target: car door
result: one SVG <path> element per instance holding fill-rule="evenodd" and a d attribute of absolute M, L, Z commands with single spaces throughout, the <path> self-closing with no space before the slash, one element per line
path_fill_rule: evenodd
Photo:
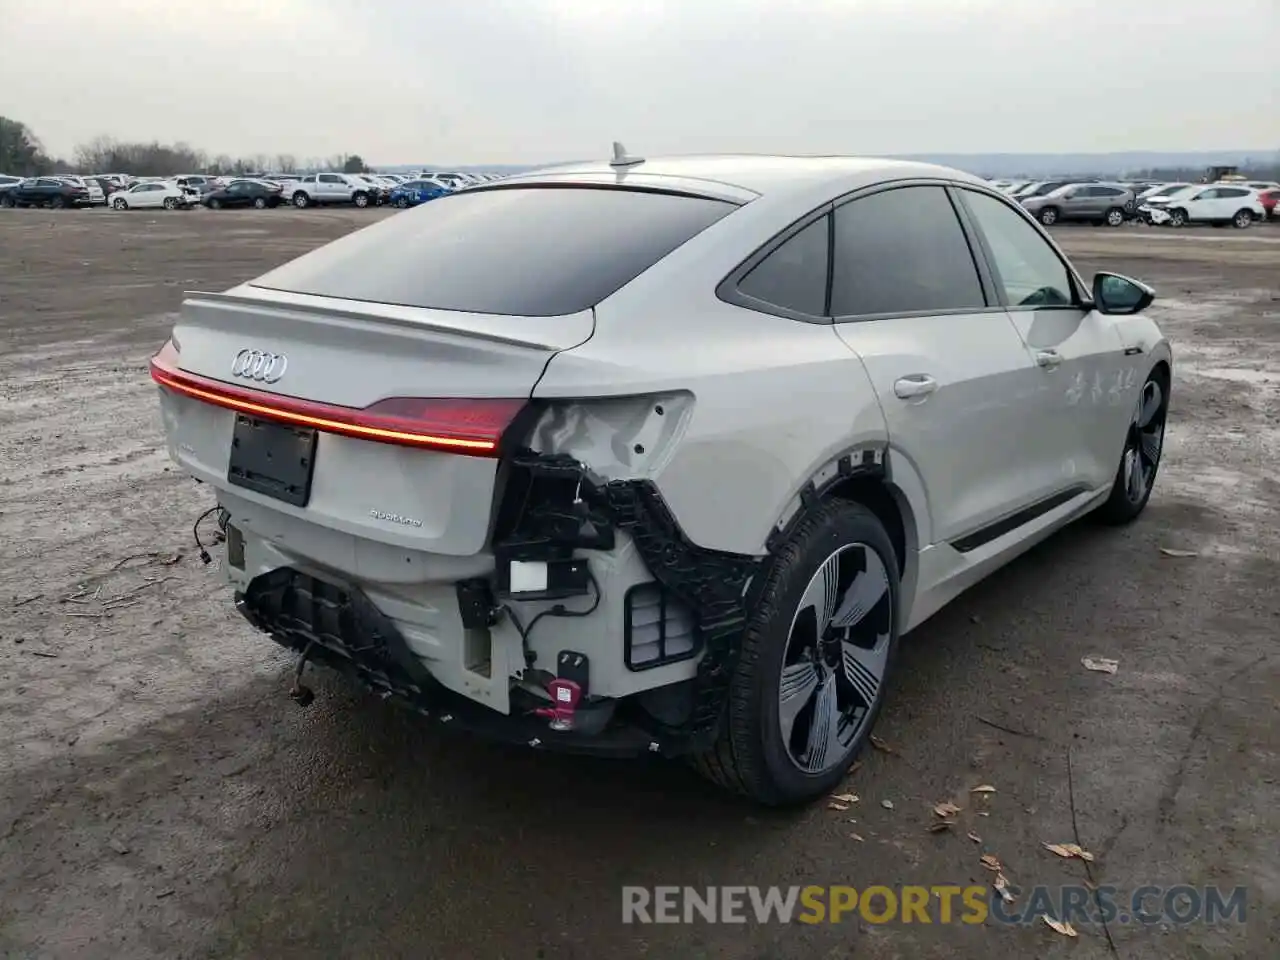
<path fill-rule="evenodd" d="M 1215 204 L 1218 198 L 1218 191 L 1214 188 L 1205 188 L 1184 198 L 1173 201 L 1169 204 L 1170 208 L 1180 207 L 1185 210 L 1189 221 L 1203 222 L 1213 219 L 1215 215 Z"/>
<path fill-rule="evenodd" d="M 1028 411 L 1035 417 L 1035 428 L 1024 435 L 1025 455 L 1040 473 L 1039 492 L 1044 497 L 1066 496 L 1081 487 L 1095 489 L 1111 482 L 1117 468 L 1128 422 L 1120 409 L 1136 397 L 1133 380 L 1137 372 L 1112 319 L 1088 307 L 1082 283 L 1048 238 L 1020 211 L 993 194 L 967 188 L 955 191 L 973 226 L 999 295 L 1036 370 L 1033 390 L 1028 391 Z"/>
<path fill-rule="evenodd" d="M 982 532 L 1036 498 L 1042 485 L 1025 463 L 1024 436 L 1028 431 L 1026 394 L 1035 369 L 1008 316 L 981 278 L 978 264 L 946 188 L 932 183 L 878 189 L 838 204 L 833 213 L 833 247 L 830 309 L 838 334 L 861 359 L 881 403 L 887 425 L 892 462 L 917 473 L 930 514 L 932 543 L 948 542 L 962 551 L 982 541 Z"/>
<path fill-rule="evenodd" d="M 162 205 L 164 187 L 160 184 L 154 183 L 148 183 L 141 186 L 138 196 L 139 200 L 139 206 L 147 208 L 155 208 Z"/>
<path fill-rule="evenodd" d="M 337 174 L 319 174 L 318 179 L 318 195 L 321 200 L 331 203 L 340 200 L 348 199 L 344 181 Z"/>

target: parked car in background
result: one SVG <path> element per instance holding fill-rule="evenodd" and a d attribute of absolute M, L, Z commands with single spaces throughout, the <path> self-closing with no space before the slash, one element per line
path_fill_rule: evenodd
<path fill-rule="evenodd" d="M 173 181 L 178 187 L 194 190 L 197 197 L 216 188 L 216 178 L 209 175 L 188 174 L 176 176 Z"/>
<path fill-rule="evenodd" d="M 1127 218 L 1127 209 L 1133 209 L 1134 197 L 1131 191 L 1117 185 L 1094 183 L 1074 183 L 1061 186 L 1043 195 L 1025 198 L 1019 201 L 1026 210 L 1047 226 L 1062 222 L 1088 222 L 1117 227 L 1122 226 Z"/>
<path fill-rule="evenodd" d="M 122 184 L 112 178 L 101 175 L 91 175 L 80 178 L 88 184 L 91 183 L 97 184 L 103 192 L 105 202 L 109 205 L 112 196 L 123 189 Z"/>
<path fill-rule="evenodd" d="M 388 201 L 389 195 L 394 184 L 392 181 L 387 181 L 373 174 L 359 173 L 346 175 L 357 184 L 366 184 L 375 205 L 383 205 Z"/>
<path fill-rule="evenodd" d="M 132 209 L 173 209 L 188 208 L 198 201 L 199 197 L 193 192 L 193 188 L 184 188 L 175 181 L 137 183 L 128 189 L 118 191 L 110 197 L 110 205 L 114 210 L 122 211 Z"/>
<path fill-rule="evenodd" d="M 1231 225 L 1239 229 L 1245 229 L 1268 215 L 1256 189 L 1229 184 L 1190 185 L 1165 197 L 1148 199 L 1138 209 L 1147 223 L 1175 227 L 1204 223 L 1219 226 Z"/>
<path fill-rule="evenodd" d="M 1278 203 L 1280 203 L 1280 187 L 1259 191 L 1258 195 L 1260 203 L 1263 207 L 1266 218 L 1270 220 L 1280 218 L 1280 212 L 1277 208 Z"/>
<path fill-rule="evenodd" d="M 16 186 L 22 182 L 24 178 L 8 175 L 0 175 L 0 193 Z"/>
<path fill-rule="evenodd" d="M 0 204 L 9 207 L 29 207 L 42 206 L 56 209 L 89 206 L 93 203 L 88 187 L 75 181 L 53 177 L 26 178 L 18 184 L 0 193 Z"/>
<path fill-rule="evenodd" d="M 360 207 L 367 207 L 375 202 L 374 192 L 369 185 L 339 173 L 325 172 L 310 175 L 289 183 L 284 198 L 300 209 L 315 205 L 342 204 L 350 203 Z"/>
<path fill-rule="evenodd" d="M 83 178 L 79 176 L 59 175 L 58 179 L 83 188 L 88 193 L 88 205 L 102 205 L 106 203 L 106 194 L 102 187 L 94 180 Z"/>
<path fill-rule="evenodd" d="M 397 186 L 391 192 L 389 198 L 390 203 L 399 208 L 408 208 L 448 194 L 450 191 L 437 182 L 429 180 L 412 180 Z"/>
<path fill-rule="evenodd" d="M 282 190 L 275 185 L 269 186 L 256 180 L 240 179 L 203 195 L 200 202 L 209 209 L 252 207 L 258 209 L 273 208 L 279 206 L 283 201 Z"/>
<path fill-rule="evenodd" d="M 1140 206 L 1150 200 L 1163 198 L 1194 185 L 1184 182 L 1171 182 L 1154 185 L 1138 195 L 1137 199 Z"/>
<path fill-rule="evenodd" d="M 1064 186 L 1075 184 L 1093 183 L 1098 181 L 1087 179 L 1071 180 L 1061 179 L 1033 182 L 1025 185 L 1010 195 L 1021 201 L 1025 198 L 1044 196 Z"/>

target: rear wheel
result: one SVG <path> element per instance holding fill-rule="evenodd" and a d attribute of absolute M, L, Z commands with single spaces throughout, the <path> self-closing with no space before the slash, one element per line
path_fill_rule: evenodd
<path fill-rule="evenodd" d="M 1107 211 L 1104 219 L 1107 226 L 1114 227 L 1121 227 L 1125 221 L 1125 213 L 1123 209 L 1117 207 Z"/>
<path fill-rule="evenodd" d="M 892 543 L 877 517 L 860 504 L 833 501 L 815 508 L 776 556 L 761 599 L 751 614 L 730 688 L 728 709 L 717 741 L 710 750 L 694 758 L 699 771 L 720 785 L 763 804 L 779 806 L 806 802 L 824 795 L 839 783 L 866 742 L 879 711 L 897 649 L 898 565 Z"/>
<path fill-rule="evenodd" d="M 212 198 L 208 200 L 208 204 L 209 208 L 217 210 L 222 208 L 223 204 L 221 200 L 217 198 Z"/>
<path fill-rule="evenodd" d="M 310 197 L 304 192 L 299 191 L 294 194 L 293 199 L 293 203 L 298 209 L 303 209 L 309 206 L 311 202 Z"/>
<path fill-rule="evenodd" d="M 267 205 L 267 200 L 263 197 L 256 197 L 253 201 L 253 205 L 255 209 L 265 209 Z"/>
<path fill-rule="evenodd" d="M 1238 229 L 1244 229 L 1250 227 L 1253 223 L 1253 213 L 1247 209 L 1240 209 L 1234 216 L 1232 220 L 1233 226 Z"/>
<path fill-rule="evenodd" d="M 395 202 L 396 208 L 404 209 L 408 208 L 409 202 L 407 198 L 402 196 L 398 198 Z"/>
<path fill-rule="evenodd" d="M 177 198 L 173 197 L 166 197 L 163 202 L 164 209 L 169 210 L 174 210 L 177 208 L 178 204 Z"/>
<path fill-rule="evenodd" d="M 1150 497 L 1161 459 L 1169 396 L 1169 382 L 1162 372 L 1154 370 L 1145 383 L 1132 417 L 1120 463 L 1110 496 L 1097 511 L 1098 517 L 1105 522 L 1118 525 L 1131 522 L 1143 511 Z"/>
<path fill-rule="evenodd" d="M 52 199 L 49 206 L 53 209 L 62 209 L 66 207 L 66 202 L 65 198 L 59 196 Z"/>
<path fill-rule="evenodd" d="M 1185 210 L 1181 208 L 1176 208 L 1169 211 L 1169 216 L 1168 225 L 1175 227 L 1182 227 L 1186 225 L 1187 221 L 1187 214 Z"/>
<path fill-rule="evenodd" d="M 1059 211 L 1054 207 L 1044 207 L 1039 214 L 1039 219 L 1042 224 L 1046 226 L 1051 226 L 1058 222 L 1059 218 Z"/>
<path fill-rule="evenodd" d="M 127 210 L 128 206 L 127 200 L 122 197 L 117 197 L 112 201 L 112 205 L 115 210 L 121 211 Z"/>
<path fill-rule="evenodd" d="M 366 208 L 369 204 L 369 197 L 366 193 L 360 192 L 353 195 L 353 204 L 359 208 Z"/>

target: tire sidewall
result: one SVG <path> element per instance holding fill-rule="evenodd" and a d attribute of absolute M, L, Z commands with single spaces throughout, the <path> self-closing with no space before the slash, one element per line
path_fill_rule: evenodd
<path fill-rule="evenodd" d="M 828 557 L 843 546 L 861 542 L 876 551 L 888 575 L 893 615 L 887 659 L 878 702 L 874 705 L 848 757 L 850 762 L 860 754 L 873 728 L 890 685 L 898 650 L 900 591 L 897 557 L 884 527 L 871 511 L 855 503 L 834 502 L 820 506 L 811 518 L 812 527 L 802 521 L 793 556 L 778 563 L 769 576 L 762 600 L 775 599 L 772 603 L 762 602 L 749 620 L 748 634 L 755 634 L 758 647 L 753 676 L 735 678 L 735 683 L 745 680 L 750 684 L 747 700 L 750 715 L 755 718 L 754 743 L 749 746 L 777 803 L 804 802 L 828 791 L 846 776 L 847 763 L 822 774 L 809 774 L 799 769 L 788 755 L 779 730 L 779 687 L 790 627 L 797 608 L 813 575 Z M 733 709 L 743 703 L 736 697 Z M 740 725 L 747 717 L 735 717 Z"/>

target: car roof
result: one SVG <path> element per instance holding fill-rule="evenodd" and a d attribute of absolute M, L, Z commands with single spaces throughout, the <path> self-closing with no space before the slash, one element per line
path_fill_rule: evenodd
<path fill-rule="evenodd" d="M 811 194 L 818 188 L 829 188 L 832 195 L 887 180 L 921 178 L 957 180 L 985 186 L 986 181 L 955 169 L 927 163 L 866 157 L 757 155 L 736 154 L 651 157 L 629 166 L 616 167 L 605 161 L 565 164 L 510 176 L 503 179 L 504 185 L 579 179 L 588 182 L 606 177 L 622 185 L 630 177 L 637 185 L 669 183 L 672 188 L 697 191 L 697 183 L 716 184 L 778 199 Z"/>

